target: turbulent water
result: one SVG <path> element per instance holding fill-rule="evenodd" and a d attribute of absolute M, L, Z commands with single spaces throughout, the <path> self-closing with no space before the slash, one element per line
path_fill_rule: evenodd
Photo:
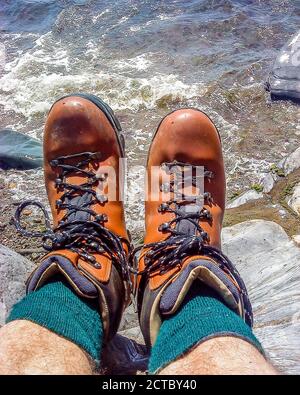
<path fill-rule="evenodd" d="M 299 121 L 299 106 L 286 102 L 271 103 L 263 86 L 278 50 L 299 28 L 300 2 L 295 0 L 209 0 L 170 0 L 166 1 L 150 0 L 81 1 L 61 0 L 0 0 L 0 109 L 1 129 L 9 127 L 41 139 L 44 120 L 51 103 L 62 95 L 73 92 L 89 92 L 98 95 L 111 105 L 123 125 L 130 167 L 144 164 L 150 139 L 161 117 L 171 110 L 184 106 L 198 107 L 208 113 L 218 126 L 223 142 L 227 172 L 229 191 L 245 188 L 258 181 L 268 169 L 271 163 L 276 162 L 299 145 L 300 128 Z M 7 180 L 16 182 L 15 196 L 37 196 L 43 199 L 41 172 L 30 171 L 25 173 L 9 172 L 5 175 Z M 142 228 L 142 203 L 135 197 L 137 191 L 142 189 L 142 177 L 139 168 L 131 170 L 129 190 L 130 198 L 127 206 L 131 214 L 131 231 Z"/>

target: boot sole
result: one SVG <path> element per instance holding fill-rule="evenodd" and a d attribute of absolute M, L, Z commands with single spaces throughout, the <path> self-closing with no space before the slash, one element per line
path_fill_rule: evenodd
<path fill-rule="evenodd" d="M 50 110 L 51 112 L 52 107 L 58 102 L 66 98 L 73 97 L 79 97 L 85 99 L 89 101 L 98 107 L 98 109 L 102 111 L 110 123 L 114 130 L 119 144 L 122 158 L 125 157 L 125 140 L 120 123 L 110 106 L 103 101 L 103 100 L 96 96 L 91 94 L 77 93 L 66 95 L 57 100 L 52 106 Z"/>

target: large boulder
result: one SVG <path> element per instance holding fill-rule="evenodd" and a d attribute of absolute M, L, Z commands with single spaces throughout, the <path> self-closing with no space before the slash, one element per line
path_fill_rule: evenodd
<path fill-rule="evenodd" d="M 254 329 L 272 363 L 283 372 L 291 374 L 300 374 L 300 312 L 300 250 L 280 226 L 273 222 L 261 220 L 254 220 L 245 222 L 223 229 L 223 250 L 236 265 L 246 284 L 253 306 L 255 322 Z"/>
<path fill-rule="evenodd" d="M 294 212 L 300 216 L 300 183 L 298 183 L 294 186 L 293 191 L 291 196 L 288 200 L 288 203 L 291 208 L 292 208 Z"/>
<path fill-rule="evenodd" d="M 25 292 L 25 282 L 33 269 L 35 264 L 27 259 L 8 248 L 0 244 L 0 327 L 4 324 L 6 317 L 12 306 L 24 296 Z"/>
<path fill-rule="evenodd" d="M 289 155 L 279 162 L 278 167 L 283 169 L 285 175 L 287 175 L 291 173 L 299 168 L 300 168 L 300 147 L 299 147 Z"/>
<path fill-rule="evenodd" d="M 271 92 L 271 97 L 275 99 L 290 99 L 298 101 L 300 100 L 300 31 L 298 31 L 283 47 L 280 51 L 274 63 L 273 68 L 269 75 L 266 85 L 267 90 Z"/>
<path fill-rule="evenodd" d="M 263 198 L 263 193 L 257 191 L 253 189 L 243 193 L 243 194 L 239 196 L 229 203 L 227 204 L 226 208 L 229 209 L 238 207 L 248 202 L 249 201 L 255 200 Z"/>
<path fill-rule="evenodd" d="M 300 146 L 297 149 L 282 159 L 277 165 L 273 164 L 269 172 L 262 178 L 261 183 L 263 187 L 263 192 L 268 193 L 272 190 L 276 182 L 282 177 L 286 176 L 300 168 Z"/>

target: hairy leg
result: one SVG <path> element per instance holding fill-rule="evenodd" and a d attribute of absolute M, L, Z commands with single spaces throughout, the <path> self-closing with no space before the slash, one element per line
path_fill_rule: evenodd
<path fill-rule="evenodd" d="M 73 343 L 41 326 L 26 320 L 17 320 L 9 323 L 0 329 L 0 374 L 4 375 L 13 374 L 21 375 L 42 374 L 92 374 L 93 365 L 88 356 L 80 347 Z"/>
<path fill-rule="evenodd" d="M 161 375 L 187 374 L 206 375 L 204 374 L 221 375 L 221 374 L 228 375 L 248 374 L 251 375 L 259 374 L 266 375 L 273 375 L 278 373 L 265 359 L 257 349 L 249 343 L 241 339 L 234 337 L 218 337 L 208 340 L 197 346 L 182 357 L 171 363 L 160 372 Z"/>

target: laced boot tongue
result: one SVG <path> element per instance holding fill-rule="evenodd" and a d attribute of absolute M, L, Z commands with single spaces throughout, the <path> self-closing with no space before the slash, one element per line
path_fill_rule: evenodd
<path fill-rule="evenodd" d="M 79 207 L 75 210 L 73 210 L 67 209 L 68 213 L 69 214 L 67 218 L 66 223 L 74 221 L 86 221 L 90 218 L 90 214 L 84 210 L 80 210 L 80 207 L 89 207 L 91 204 L 93 196 L 90 192 L 86 192 L 82 195 L 66 198 L 66 205 L 71 206 L 75 206 Z"/>
<path fill-rule="evenodd" d="M 197 233 L 197 225 L 187 219 L 182 219 L 181 221 L 177 223 L 176 228 L 177 231 L 188 236 L 196 235 Z M 180 211 L 184 214 L 188 216 L 188 214 L 196 214 L 201 212 L 202 207 L 199 205 L 195 203 L 196 204 L 187 204 L 180 207 Z"/>
<path fill-rule="evenodd" d="M 174 214 L 173 219 L 159 225 L 158 231 L 170 234 L 160 241 L 143 245 L 146 251 L 144 255 L 144 269 L 137 274 L 165 274 L 174 269 L 179 267 L 186 258 L 194 255 L 198 255 L 204 245 L 209 242 L 209 236 L 200 225 L 202 220 L 206 220 L 210 221 L 212 217 L 208 210 L 203 207 L 204 200 L 211 201 L 211 197 L 209 193 L 203 193 L 199 179 L 203 181 L 203 177 L 212 178 L 213 174 L 209 171 L 203 171 L 197 174 L 197 166 L 176 162 L 164 163 L 160 167 L 170 176 L 169 185 L 165 183 L 161 185 L 160 190 L 163 192 L 170 192 L 171 198 L 161 204 L 158 211 L 161 213 L 165 212 Z M 185 169 L 189 166 L 187 179 L 181 177 Z M 192 191 L 194 196 L 188 195 L 188 191 Z M 189 186 L 185 185 L 188 180 Z M 198 191 L 198 195 L 194 192 Z"/>

